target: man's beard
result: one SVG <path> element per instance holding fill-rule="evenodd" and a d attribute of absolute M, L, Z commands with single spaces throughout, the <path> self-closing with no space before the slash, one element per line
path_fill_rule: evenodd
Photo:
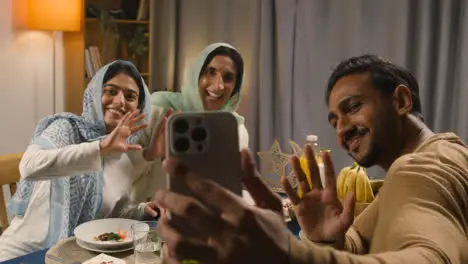
<path fill-rule="evenodd" d="M 349 155 L 362 167 L 368 168 L 373 166 L 376 165 L 379 158 L 379 148 L 377 144 L 373 141 L 371 141 L 370 145 L 366 154 L 359 160 L 350 153 L 348 151 L 348 155 Z"/>

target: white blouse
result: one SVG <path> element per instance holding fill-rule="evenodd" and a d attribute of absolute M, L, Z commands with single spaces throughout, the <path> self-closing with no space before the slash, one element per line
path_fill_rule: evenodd
<path fill-rule="evenodd" d="M 147 202 L 152 199 L 157 190 L 167 188 L 166 177 L 160 160 L 149 162 L 143 159 L 142 151 L 134 151 L 103 158 L 99 154 L 99 141 L 94 142 L 77 144 L 57 149 L 43 149 L 37 145 L 31 144 L 26 150 L 20 163 L 21 179 L 36 181 L 29 203 L 24 216 L 15 216 L 9 226 L 0 237 L 0 261 L 6 260 L 27 254 L 45 248 L 45 239 L 47 235 L 49 224 L 50 196 L 51 180 L 64 175 L 78 175 L 88 172 L 101 170 L 104 163 L 103 202 L 98 214 L 98 218 L 120 217 L 124 218 L 141 219 L 145 217 L 144 208 Z M 152 113 L 149 127 L 140 135 L 138 143 L 144 146 L 148 146 L 152 135 L 157 128 L 163 114 L 162 108 L 152 107 Z M 248 147 L 248 134 L 244 125 L 239 125 L 239 139 L 240 149 Z"/>
<path fill-rule="evenodd" d="M 47 150 L 33 144 L 28 147 L 23 156 L 20 165 L 21 178 L 32 181 L 36 181 L 29 203 L 24 216 L 15 216 L 10 225 L 0 237 L 0 261 L 20 256 L 38 250 L 44 249 L 49 225 L 49 219 L 51 179 L 65 175 L 78 175 L 91 171 L 100 171 L 104 163 L 103 201 L 97 218 L 118 217 L 140 219 L 144 217 L 144 203 L 138 204 L 132 204 L 129 199 L 133 180 L 141 174 L 148 173 L 150 169 L 150 163 L 141 158 L 132 160 L 130 156 L 141 156 L 141 150 L 136 153 L 113 156 L 102 159 L 99 152 L 99 141 L 71 145 L 63 148 Z"/>

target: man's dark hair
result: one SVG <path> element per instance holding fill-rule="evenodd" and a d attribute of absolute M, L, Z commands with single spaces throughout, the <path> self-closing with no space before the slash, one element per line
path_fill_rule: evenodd
<path fill-rule="evenodd" d="M 104 75 L 103 80 L 103 84 L 104 84 L 113 78 L 118 74 L 123 73 L 131 77 L 136 83 L 139 89 L 138 108 L 141 113 L 145 107 L 145 90 L 143 81 L 141 75 L 135 65 L 130 62 L 121 60 L 117 60 L 111 64 Z"/>
<path fill-rule="evenodd" d="M 328 80 L 326 95 L 326 103 L 328 106 L 330 94 L 335 84 L 342 78 L 353 74 L 366 73 L 370 73 L 372 83 L 374 88 L 387 95 L 391 95 L 395 90 L 398 85 L 404 85 L 408 87 L 411 93 L 413 107 L 412 108 L 411 113 L 418 117 L 419 119 L 424 120 L 422 113 L 419 91 L 419 86 L 417 81 L 413 74 L 404 68 L 383 59 L 375 55 L 366 54 L 364 55 L 350 58 L 341 62 L 336 66 Z"/>
<path fill-rule="evenodd" d="M 209 64 L 215 56 L 220 55 L 229 57 L 233 62 L 236 68 L 237 73 L 236 76 L 236 81 L 235 86 L 231 95 L 232 97 L 240 91 L 240 87 L 242 84 L 244 65 L 243 60 L 239 52 L 234 49 L 224 46 L 220 46 L 215 49 L 209 53 L 203 64 L 199 74 L 199 80 L 205 72 Z"/>

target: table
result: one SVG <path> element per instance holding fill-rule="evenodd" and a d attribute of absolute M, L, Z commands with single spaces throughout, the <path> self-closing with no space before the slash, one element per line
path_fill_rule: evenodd
<path fill-rule="evenodd" d="M 287 221 L 287 225 L 289 229 L 293 234 L 295 236 L 298 238 L 299 238 L 300 227 L 296 219 L 295 218 L 288 222 Z"/>
<path fill-rule="evenodd" d="M 37 251 L 26 255 L 9 260 L 8 261 L 0 262 L 0 264 L 45 264 L 45 255 L 48 250 L 49 249 L 45 249 L 43 250 Z"/>
<path fill-rule="evenodd" d="M 55 259 L 65 259 L 69 262 L 77 261 L 84 262 L 102 253 L 92 252 L 82 248 L 76 243 L 76 237 L 72 237 L 67 239 L 59 241 L 59 242 L 48 250 L 46 256 L 45 260 L 45 264 L 63 264 Z M 108 255 L 121 259 L 125 260 L 127 264 L 134 264 L 133 249 L 128 251 L 119 253 L 109 254 Z M 51 255 L 54 256 L 54 259 L 47 257 Z"/>
<path fill-rule="evenodd" d="M 99 253 L 90 252 L 81 248 L 76 244 L 75 237 L 70 238 L 66 239 L 59 242 L 51 248 L 38 251 L 10 260 L 4 262 L 0 262 L 0 264 L 63 264 L 49 258 L 48 257 L 46 261 L 46 254 L 52 254 L 57 257 L 62 258 L 66 258 L 70 261 L 79 261 L 83 262 L 95 256 L 99 255 Z M 128 264 L 134 263 L 133 258 L 133 251 L 130 251 L 121 253 L 112 254 L 112 256 L 126 260 Z M 300 230 L 300 228 L 295 218 L 294 220 L 288 222 L 287 225 L 291 232 L 297 237 Z"/>
<path fill-rule="evenodd" d="M 40 250 L 20 257 L 3 262 L 0 262 L 0 264 L 65 264 L 54 259 L 47 257 L 51 255 L 57 258 L 62 259 L 66 259 L 66 262 L 69 263 L 76 261 L 84 262 L 100 254 L 96 252 L 91 252 L 87 250 L 83 249 L 77 245 L 75 236 L 67 239 L 59 241 L 58 243 L 49 249 Z M 125 260 L 127 264 L 134 264 L 133 250 L 130 251 L 119 253 L 109 255 Z"/>

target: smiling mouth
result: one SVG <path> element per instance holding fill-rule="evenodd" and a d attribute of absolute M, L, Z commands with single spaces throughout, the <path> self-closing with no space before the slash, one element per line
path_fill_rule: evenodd
<path fill-rule="evenodd" d="M 354 152 L 359 147 L 360 143 L 361 139 L 360 141 L 361 136 L 357 136 L 353 138 L 346 143 L 348 147 L 348 150 Z"/>
<path fill-rule="evenodd" d="M 207 97 L 210 98 L 217 100 L 222 98 L 223 97 L 223 93 L 216 93 L 209 91 L 207 91 Z"/>
<path fill-rule="evenodd" d="M 124 114 L 125 116 L 125 111 L 124 111 L 120 109 L 109 108 L 108 110 L 111 114 L 115 116 L 122 117 Z"/>
<path fill-rule="evenodd" d="M 354 129 L 354 130 L 348 133 L 347 134 L 345 137 L 345 143 L 347 150 L 351 152 L 355 152 L 359 147 L 361 142 L 362 137 L 368 133 L 368 130 L 366 129 Z"/>

